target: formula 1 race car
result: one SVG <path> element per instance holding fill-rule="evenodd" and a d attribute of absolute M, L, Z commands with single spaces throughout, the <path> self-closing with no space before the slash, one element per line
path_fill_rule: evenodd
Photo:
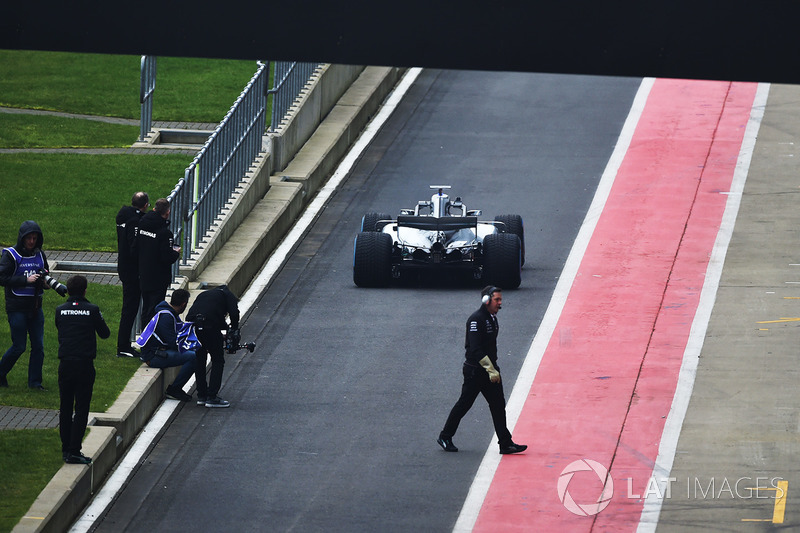
<path fill-rule="evenodd" d="M 459 196 L 452 200 L 443 191 L 452 187 L 446 185 L 433 185 L 429 187 L 437 191 L 429 201 L 419 201 L 415 209 L 402 209 L 396 220 L 387 214 L 371 212 L 363 215 L 360 232 L 356 236 L 354 244 L 353 281 L 359 287 L 386 287 L 393 278 L 400 278 L 404 271 L 415 269 L 455 269 L 471 271 L 474 279 L 481 279 L 487 284 L 509 289 L 517 288 L 521 282 L 521 269 L 525 259 L 524 231 L 522 219 L 519 215 L 498 215 L 491 221 L 480 221 L 481 210 L 468 210 Z"/>

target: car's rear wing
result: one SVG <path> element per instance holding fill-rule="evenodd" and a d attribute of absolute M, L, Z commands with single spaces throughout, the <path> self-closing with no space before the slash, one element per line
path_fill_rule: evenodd
<path fill-rule="evenodd" d="M 478 222 L 477 216 L 454 217 L 437 217 L 427 216 L 399 215 L 397 218 L 398 227 L 404 227 L 432 231 L 453 231 L 468 228 L 477 228 Z"/>

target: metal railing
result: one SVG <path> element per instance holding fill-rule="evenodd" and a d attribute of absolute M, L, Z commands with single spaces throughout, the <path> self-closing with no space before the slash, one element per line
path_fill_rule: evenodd
<path fill-rule="evenodd" d="M 172 219 L 178 226 L 172 228 L 176 243 L 181 243 L 183 264 L 187 264 L 192 252 L 220 214 L 262 149 L 262 137 L 266 128 L 267 97 L 269 73 L 269 63 L 259 63 L 258 69 L 229 111 L 211 135 L 168 197 L 171 204 Z M 178 263 L 173 267 L 173 274 L 178 275 Z"/>
<path fill-rule="evenodd" d="M 270 131 L 276 131 L 287 116 L 303 90 L 320 65 L 320 63 L 276 62 L 275 67 L 273 87 L 268 93 L 273 95 Z"/>
<path fill-rule="evenodd" d="M 141 56 L 141 63 L 140 88 L 140 100 L 141 108 L 139 141 L 143 141 L 152 129 L 152 122 L 153 100 L 156 83 L 156 56 Z"/>
<path fill-rule="evenodd" d="M 269 95 L 272 95 L 272 124 L 278 123 L 284 119 L 317 68 L 318 64 L 275 62 L 274 88 L 269 88 L 269 62 L 259 62 L 257 71 L 222 121 L 211 135 L 168 197 L 171 204 L 171 219 L 175 243 L 181 246 L 182 260 L 173 265 L 173 279 L 179 274 L 179 264 L 187 265 L 192 255 L 231 199 L 235 191 L 262 150 L 262 138 L 266 131 L 266 118 Z"/>

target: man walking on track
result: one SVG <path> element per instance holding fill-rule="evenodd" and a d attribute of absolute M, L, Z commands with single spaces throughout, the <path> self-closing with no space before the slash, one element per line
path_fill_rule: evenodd
<path fill-rule="evenodd" d="M 464 380 L 460 397 L 452 409 L 436 442 L 446 451 L 453 452 L 459 451 L 452 441 L 461 420 L 471 408 L 478 394 L 482 394 L 488 403 L 498 440 L 500 454 L 512 454 L 525 451 L 527 446 L 514 443 L 506 424 L 505 399 L 499 369 L 497 365 L 497 340 L 499 325 L 496 316 L 502 305 L 502 291 L 499 287 L 487 286 L 481 292 L 481 307 L 469 317 L 466 324 L 465 353 L 465 361 L 463 365 Z"/>

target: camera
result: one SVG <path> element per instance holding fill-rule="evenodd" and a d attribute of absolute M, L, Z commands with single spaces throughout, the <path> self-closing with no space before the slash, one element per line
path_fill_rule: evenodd
<path fill-rule="evenodd" d="M 40 274 L 45 283 L 51 288 L 57 292 L 60 296 L 65 297 L 67 294 L 67 287 L 54 278 L 50 276 L 48 271 L 41 269 L 36 273 Z"/>
<path fill-rule="evenodd" d="M 250 353 L 254 352 L 256 344 L 253 342 L 249 342 L 244 344 L 240 344 L 241 338 L 240 332 L 238 329 L 234 330 L 229 329 L 226 333 L 226 338 L 225 349 L 228 354 L 233 354 L 240 349 L 247 349 Z"/>

